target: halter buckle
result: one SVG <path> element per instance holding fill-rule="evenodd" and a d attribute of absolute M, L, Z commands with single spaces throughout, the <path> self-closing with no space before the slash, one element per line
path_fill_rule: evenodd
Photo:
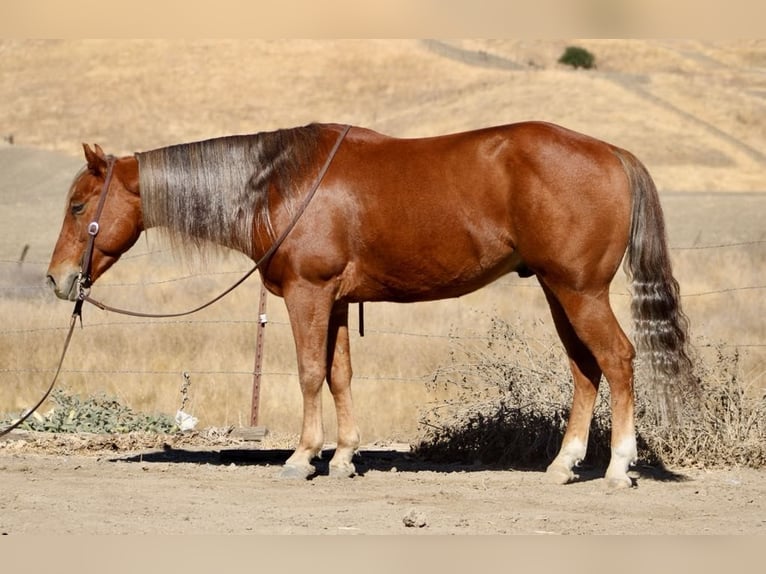
<path fill-rule="evenodd" d="M 87 232 L 88 234 L 94 237 L 98 234 L 99 230 L 99 225 L 97 221 L 93 221 L 88 225 Z"/>
<path fill-rule="evenodd" d="M 89 277 L 83 275 L 82 271 L 78 276 L 76 280 L 77 290 L 77 299 L 83 300 L 89 295 L 90 291 L 90 283 Z"/>

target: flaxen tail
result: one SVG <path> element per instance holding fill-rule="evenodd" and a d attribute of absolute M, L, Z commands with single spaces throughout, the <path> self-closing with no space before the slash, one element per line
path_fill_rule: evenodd
<path fill-rule="evenodd" d="M 656 399 L 656 406 L 662 421 L 676 421 L 680 412 L 681 401 L 695 393 L 698 381 L 694 378 L 688 346 L 688 320 L 681 308 L 679 284 L 672 274 L 663 215 L 656 187 L 645 166 L 629 152 L 620 149 L 617 154 L 622 162 L 633 192 L 633 208 L 629 242 L 625 262 L 625 270 L 631 279 L 633 328 L 640 370 L 648 374 L 650 387 Z"/>

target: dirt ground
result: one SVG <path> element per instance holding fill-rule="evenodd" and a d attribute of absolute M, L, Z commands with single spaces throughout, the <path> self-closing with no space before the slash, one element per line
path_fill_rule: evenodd
<path fill-rule="evenodd" d="M 601 477 L 604 469 L 584 469 L 578 482 L 564 486 L 549 484 L 542 472 L 431 464 L 411 457 L 405 444 L 363 447 L 357 458 L 358 476 L 343 481 L 326 476 L 328 453 L 317 463 L 318 475 L 306 482 L 279 478 L 279 466 L 288 456 L 283 439 L 266 437 L 262 443 L 242 442 L 197 434 L 194 438 L 57 436 L 0 442 L 0 474 L 4 483 L 0 493 L 0 534 L 582 534 L 766 534 L 766 471 L 734 468 L 719 470 L 637 468 L 634 489 L 608 491 Z"/>

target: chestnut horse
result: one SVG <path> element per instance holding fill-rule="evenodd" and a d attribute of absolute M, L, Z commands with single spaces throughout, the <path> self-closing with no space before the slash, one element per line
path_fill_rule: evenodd
<path fill-rule="evenodd" d="M 546 295 L 556 328 L 568 356 L 574 381 L 573 403 L 561 449 L 548 468 L 549 477 L 562 484 L 574 479 L 573 466 L 585 456 L 589 427 L 602 373 L 610 387 L 612 420 L 611 457 L 605 476 L 611 486 L 631 486 L 627 472 L 637 455 L 634 424 L 633 345 L 618 324 L 609 302 L 609 285 L 625 256 L 625 270 L 632 279 L 634 330 L 638 352 L 644 352 L 659 405 L 671 413 L 683 384 L 692 380 L 687 348 L 687 321 L 680 308 L 679 285 L 672 275 L 659 196 L 648 171 L 630 152 L 550 123 L 528 122 L 430 138 L 395 139 L 364 128 L 325 124 L 176 145 L 121 158 L 108 158 L 100 148 L 83 145 L 87 164 L 71 184 L 62 228 L 47 274 L 58 298 L 76 300 L 90 223 L 99 209 L 99 229 L 92 248 L 92 277 L 94 281 L 134 244 L 143 230 L 154 227 L 167 231 L 177 246 L 195 249 L 210 243 L 241 251 L 259 263 L 262 281 L 269 291 L 284 298 L 294 335 L 303 401 L 303 421 L 299 444 L 282 469 L 285 476 L 309 477 L 315 470 L 311 462 L 323 446 L 320 390 L 326 379 L 334 399 L 338 424 L 337 448 L 330 464 L 330 475 L 351 476 L 355 471 L 351 458 L 361 442 L 352 411 L 348 303 L 371 301 L 413 302 L 462 296 L 512 272 L 536 278 Z M 322 180 L 320 166 L 332 160 Z M 97 206 L 104 186 L 105 204 Z"/>

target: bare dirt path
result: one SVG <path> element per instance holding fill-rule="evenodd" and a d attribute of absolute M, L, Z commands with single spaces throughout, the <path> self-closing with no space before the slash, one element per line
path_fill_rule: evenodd
<path fill-rule="evenodd" d="M 544 473 L 429 464 L 414 459 L 397 447 L 363 449 L 359 463 L 360 476 L 340 481 L 321 474 L 326 468 L 319 462 L 320 475 L 307 482 L 279 479 L 279 466 L 289 451 L 231 444 L 219 448 L 206 444 L 121 450 L 118 444 L 103 443 L 93 450 L 67 448 L 65 440 L 51 441 L 47 448 L 31 447 L 23 441 L 0 442 L 0 474 L 4 483 L 0 493 L 0 533 L 5 534 L 187 534 L 192 533 L 327 534 L 766 534 L 766 472 L 749 469 L 702 470 L 685 468 L 663 475 L 644 468 L 634 489 L 620 491 L 607 491 L 598 469 L 585 471 L 581 482 L 561 487 L 546 482 Z"/>

